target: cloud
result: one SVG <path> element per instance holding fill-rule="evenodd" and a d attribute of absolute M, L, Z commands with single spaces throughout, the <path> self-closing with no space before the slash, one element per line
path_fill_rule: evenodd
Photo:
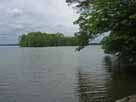
<path fill-rule="evenodd" d="M 72 8 L 67 6 L 65 0 L 23 0 L 0 0 L 0 43 L 16 43 L 17 41 L 17 37 L 22 34 L 26 32 L 37 31 L 50 32 L 54 33 L 55 32 L 61 32 L 68 36 L 75 34 L 73 33 L 77 31 L 78 31 L 78 26 L 73 25 L 73 21 L 74 21 L 77 19 L 78 15 L 74 12 Z"/>
<path fill-rule="evenodd" d="M 24 26 L 20 24 L 21 25 L 17 24 L 9 24 L 9 27 L 16 30 L 23 30 L 24 28 Z"/>
<path fill-rule="evenodd" d="M 8 8 L 7 10 L 9 14 L 9 15 L 16 16 L 21 16 L 23 14 L 22 10 L 18 9 L 19 8 L 14 8 L 12 9 Z"/>

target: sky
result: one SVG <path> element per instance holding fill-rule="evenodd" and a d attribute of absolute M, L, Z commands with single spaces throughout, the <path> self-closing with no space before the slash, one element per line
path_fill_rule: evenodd
<path fill-rule="evenodd" d="M 74 33 L 78 31 L 78 27 L 77 25 L 73 25 L 73 22 L 78 18 L 78 14 L 74 11 L 72 7 L 68 6 L 65 0 L 0 0 L 0 44 L 15 43 L 19 42 L 18 41 L 18 36 L 20 36 L 22 34 L 29 32 L 39 31 L 44 32 L 54 33 L 59 32 L 63 33 L 67 36 L 71 36 L 75 34 Z"/>

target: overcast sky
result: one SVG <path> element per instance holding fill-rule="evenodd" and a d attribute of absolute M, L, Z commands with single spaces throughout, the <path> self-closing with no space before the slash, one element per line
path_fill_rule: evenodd
<path fill-rule="evenodd" d="M 73 10 L 73 9 L 66 4 L 65 0 L 0 0 L 0 44 L 5 43 L 17 43 L 17 40 L 18 36 L 24 33 L 29 32 L 35 31 L 50 32 L 61 32 L 68 36 L 70 36 L 74 34 L 74 32 L 78 31 L 78 26 L 73 25 L 73 21 L 75 21 L 76 20 L 78 16 Z"/>

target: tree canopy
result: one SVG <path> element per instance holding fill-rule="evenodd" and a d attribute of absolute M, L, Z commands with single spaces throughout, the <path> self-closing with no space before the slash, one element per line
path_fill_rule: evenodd
<path fill-rule="evenodd" d="M 53 34 L 38 32 L 31 32 L 27 34 L 22 34 L 24 35 L 20 36 L 19 45 L 22 47 L 40 47 L 55 46 L 77 46 L 79 41 L 78 42 L 78 38 L 76 37 L 65 37 L 63 34 L 59 33 Z"/>
<path fill-rule="evenodd" d="M 136 0 L 67 0 L 65 1 L 71 4 L 71 3 L 75 3 L 77 4 L 76 7 L 79 11 L 80 9 L 80 16 L 77 21 L 74 22 L 80 26 L 80 31 L 76 34 L 81 37 L 79 38 L 82 39 L 82 44 L 79 45 L 85 46 L 89 43 L 89 39 L 99 35 L 100 34 L 107 32 L 110 32 L 109 36 L 103 39 L 105 40 L 101 41 L 103 42 L 103 48 L 106 50 L 104 51 L 110 53 L 114 54 L 119 53 L 117 54 L 119 59 L 122 59 L 129 63 L 133 63 L 136 62 Z"/>

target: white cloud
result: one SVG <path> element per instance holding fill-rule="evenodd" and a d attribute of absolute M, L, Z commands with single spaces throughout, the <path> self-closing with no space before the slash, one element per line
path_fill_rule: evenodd
<path fill-rule="evenodd" d="M 7 10 L 10 15 L 15 16 L 21 16 L 23 13 L 24 12 L 20 9 L 16 8 L 10 9 L 12 8 L 8 8 Z"/>
<path fill-rule="evenodd" d="M 21 25 L 17 24 L 9 24 L 10 27 L 17 30 L 23 30 L 24 28 L 24 26 L 20 24 Z"/>

